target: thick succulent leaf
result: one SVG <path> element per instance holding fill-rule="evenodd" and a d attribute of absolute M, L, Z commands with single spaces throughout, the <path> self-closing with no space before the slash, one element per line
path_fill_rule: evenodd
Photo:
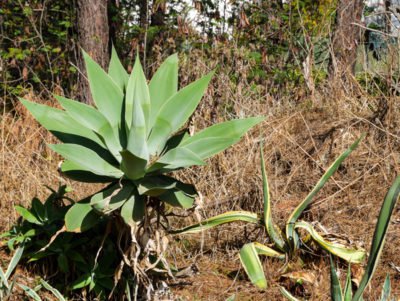
<path fill-rule="evenodd" d="M 333 260 L 331 254 L 330 256 L 330 260 L 331 288 L 331 297 L 332 301 L 343 301 L 343 295 L 341 286 L 340 281 L 335 268 Z"/>
<path fill-rule="evenodd" d="M 189 149 L 184 147 L 179 147 L 171 150 L 157 160 L 157 163 L 153 166 L 164 166 L 169 169 L 175 169 L 192 166 L 197 165 L 204 165 L 206 164 L 202 159 Z M 154 170 L 150 167 L 150 172 Z"/>
<path fill-rule="evenodd" d="M 113 211 L 123 206 L 123 205 L 131 196 L 134 190 L 134 186 L 127 182 L 123 182 L 122 186 L 118 183 L 98 193 L 91 197 L 90 204 L 94 209 L 104 214 L 108 214 Z"/>
<path fill-rule="evenodd" d="M 162 153 L 163 154 L 167 153 L 170 150 L 177 147 L 185 140 L 190 137 L 190 135 L 188 129 L 184 129 L 179 132 L 175 134 L 170 138 L 168 140 Z"/>
<path fill-rule="evenodd" d="M 288 291 L 283 287 L 280 287 L 280 291 L 281 293 L 287 300 L 292 301 L 298 301 L 300 300 L 295 297 Z"/>
<path fill-rule="evenodd" d="M 93 131 L 97 132 L 103 127 L 105 123 L 108 123 L 107 119 L 97 110 L 93 107 L 89 105 L 57 95 L 54 96 L 68 114 L 80 124 Z"/>
<path fill-rule="evenodd" d="M 151 129 L 153 125 L 161 107 L 169 98 L 177 92 L 178 86 L 178 58 L 177 54 L 173 54 L 166 59 L 161 65 L 153 76 L 149 84 L 149 90 L 151 102 L 151 106 L 149 124 L 149 129 Z"/>
<path fill-rule="evenodd" d="M 307 231 L 316 242 L 324 249 L 328 252 L 345 260 L 352 263 L 361 263 L 366 255 L 365 251 L 361 249 L 352 249 L 338 243 L 333 243 L 326 240 L 313 228 L 311 224 L 303 221 L 295 223 L 295 229 L 301 228 Z"/>
<path fill-rule="evenodd" d="M 145 213 L 145 200 L 143 196 L 141 196 L 137 193 L 133 193 L 130 197 L 124 204 L 121 209 L 121 216 L 127 225 L 134 227 L 137 223 L 142 221 L 144 217 Z"/>
<path fill-rule="evenodd" d="M 150 113 L 150 96 L 148 87 L 146 79 L 138 56 L 137 55 L 133 70 L 129 78 L 128 84 L 126 92 L 125 107 L 125 120 L 128 127 L 132 130 L 133 127 L 144 127 L 144 137 L 146 137 L 147 133 L 146 131 Z"/>
<path fill-rule="evenodd" d="M 120 178 L 124 174 L 118 169 L 107 162 L 105 160 L 92 150 L 79 145 L 73 144 L 58 144 L 56 145 L 49 145 L 50 148 L 62 156 L 66 159 L 71 161 L 98 175 L 115 178 Z"/>
<path fill-rule="evenodd" d="M 66 230 L 70 232 L 83 232 L 90 229 L 100 221 L 100 217 L 96 213 L 90 204 L 90 203 L 81 201 L 83 202 L 78 202 L 71 206 L 67 212 L 65 216 L 65 222 Z"/>
<path fill-rule="evenodd" d="M 147 135 L 146 124 L 149 117 L 150 105 L 150 99 L 146 80 L 139 60 L 137 57 L 135 64 L 134 69 L 129 79 L 126 96 L 126 108 L 125 115 L 126 123 L 130 129 L 128 136 L 128 142 L 127 147 L 128 153 L 123 154 L 123 164 L 124 168 L 134 169 L 132 170 L 125 170 L 130 174 L 129 178 L 134 179 L 142 177 L 145 172 L 145 167 L 149 159 L 149 154 L 147 146 Z"/>
<path fill-rule="evenodd" d="M 89 129 L 97 133 L 101 136 L 103 144 L 108 148 L 115 158 L 119 161 L 121 160 L 120 152 L 122 149 L 115 132 L 105 117 L 101 113 L 91 106 L 85 104 L 80 102 L 69 99 L 59 96 L 55 96 L 55 97 L 66 111 L 75 121 Z"/>
<path fill-rule="evenodd" d="M 262 289 L 267 289 L 267 281 L 265 277 L 262 265 L 257 253 L 257 251 L 253 243 L 250 243 L 243 246 L 240 251 L 240 260 L 251 282 L 259 288 Z"/>
<path fill-rule="evenodd" d="M 262 255 L 275 258 L 282 259 L 282 260 L 286 258 L 285 254 L 280 253 L 273 249 L 269 247 L 264 245 L 257 242 L 253 242 L 254 246 L 258 254 L 258 255 Z"/>
<path fill-rule="evenodd" d="M 122 64 L 119 58 L 114 46 L 112 46 L 112 50 L 110 62 L 108 72 L 109 75 L 120 89 L 121 91 L 125 91 L 128 81 L 129 76 Z"/>
<path fill-rule="evenodd" d="M 97 108 L 110 123 L 113 128 L 118 126 L 121 122 L 121 118 L 124 95 L 122 91 L 112 79 L 87 53 L 82 50 L 86 68 L 87 74 L 92 95 L 92 96 Z"/>
<path fill-rule="evenodd" d="M 167 176 L 161 175 L 157 176 L 147 176 L 145 177 L 141 180 L 136 183 L 137 185 L 138 192 L 140 195 L 157 196 L 161 195 L 167 191 L 177 187 L 179 181 L 173 178 Z"/>
<path fill-rule="evenodd" d="M 67 177 L 73 180 L 81 182 L 90 183 L 107 183 L 115 181 L 115 177 L 110 177 L 98 175 L 78 164 L 74 162 L 67 160 L 66 160 L 62 163 L 61 168 L 61 172 Z"/>
<path fill-rule="evenodd" d="M 264 120 L 264 117 L 253 117 L 249 118 L 233 120 L 214 125 L 205 129 L 194 135 L 184 140 L 179 146 L 189 149 L 199 156 L 200 158 L 205 159 L 210 157 L 224 150 L 240 140 L 241 137 L 252 127 Z"/>
<path fill-rule="evenodd" d="M 303 212 L 309 205 L 313 199 L 313 198 L 323 187 L 330 177 L 334 174 L 341 164 L 350 154 L 358 145 L 365 135 L 363 135 L 353 143 L 346 151 L 341 154 L 327 170 L 312 190 L 307 196 L 295 209 L 290 216 L 286 224 L 286 233 L 288 241 L 292 248 L 295 248 L 294 244 L 295 238 L 294 228 L 297 220 Z"/>
<path fill-rule="evenodd" d="M 228 223 L 242 221 L 257 224 L 261 222 L 259 218 L 256 213 L 245 211 L 231 211 L 213 217 L 202 221 L 201 223 L 194 224 L 184 228 L 172 231 L 170 233 L 178 234 L 182 234 L 197 233 L 202 231 L 207 230 L 220 225 Z"/>
<path fill-rule="evenodd" d="M 180 129 L 193 113 L 201 99 L 211 79 L 213 72 L 212 72 L 207 75 L 183 88 L 167 100 L 161 108 L 157 116 L 153 127 L 149 136 L 148 143 L 149 151 L 151 155 L 160 154 L 164 147 L 166 142 L 171 135 Z"/>
<path fill-rule="evenodd" d="M 390 276 L 391 275 L 387 274 L 382 290 L 381 296 L 381 300 L 379 301 L 390 301 L 391 291 L 391 287 Z"/>
<path fill-rule="evenodd" d="M 165 202 L 174 207 L 179 207 L 187 209 L 192 207 L 195 200 L 195 195 L 188 194 L 183 191 L 179 189 L 172 189 L 158 196 L 157 198 Z"/>
<path fill-rule="evenodd" d="M 100 138 L 91 130 L 79 123 L 70 116 L 69 116 L 67 112 L 51 107 L 26 100 L 20 99 L 21 102 L 42 126 L 48 130 L 61 141 L 65 143 L 74 143 L 86 146 L 90 143 L 96 143 L 104 147 L 104 145 Z"/>
<path fill-rule="evenodd" d="M 141 158 L 136 156 L 129 151 L 125 150 L 121 152 L 122 159 L 120 167 L 122 172 L 124 173 L 126 177 L 132 180 L 136 180 L 141 178 L 145 175 L 146 171 L 147 160 Z"/>
<path fill-rule="evenodd" d="M 263 153 L 262 144 L 260 147 L 261 160 L 261 164 L 263 183 L 263 189 L 264 211 L 264 224 L 266 228 L 268 234 L 276 246 L 279 250 L 284 251 L 288 250 L 286 242 L 283 238 L 281 233 L 273 222 L 271 210 L 271 206 L 269 188 L 265 167 L 264 157 Z"/>
<path fill-rule="evenodd" d="M 362 297 L 362 295 L 365 289 L 372 277 L 378 264 L 381 253 L 383 249 L 387 232 L 392 214 L 400 193 L 400 175 L 395 180 L 388 192 L 382 205 L 379 215 L 377 223 L 375 228 L 368 260 L 365 272 L 362 278 L 359 286 L 356 292 L 353 297 L 353 301 L 359 301 Z"/>

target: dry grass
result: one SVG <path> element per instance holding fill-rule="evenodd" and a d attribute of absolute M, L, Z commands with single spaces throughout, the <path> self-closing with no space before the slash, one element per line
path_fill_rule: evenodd
<path fill-rule="evenodd" d="M 207 166 L 193 168 L 179 177 L 196 185 L 205 199 L 200 213 L 202 217 L 208 217 L 230 210 L 242 209 L 260 212 L 262 207 L 262 195 L 259 153 L 259 142 L 264 140 L 264 151 L 272 196 L 273 213 L 276 223 L 283 225 L 290 212 L 310 190 L 333 160 L 358 137 L 365 131 L 367 136 L 359 147 L 345 162 L 339 171 L 318 196 L 302 218 L 311 221 L 318 221 L 328 231 L 347 239 L 354 245 L 369 248 L 378 212 L 386 192 L 399 170 L 400 126 L 399 102 L 397 97 L 371 97 L 360 90 L 352 95 L 326 88 L 310 99 L 302 86 L 295 91 L 286 91 L 278 96 L 271 96 L 268 92 L 271 86 L 247 83 L 245 75 L 253 67 L 227 53 L 223 53 L 226 58 L 224 63 L 216 57 L 209 58 L 199 51 L 186 57 L 181 68 L 181 82 L 183 86 L 218 63 L 219 71 L 206 95 L 191 121 L 196 131 L 217 122 L 236 117 L 263 115 L 267 117 L 265 121 L 243 138 L 241 142 L 223 153 L 210 160 Z M 246 281 L 237 256 L 238 247 L 248 240 L 254 239 L 257 234 L 246 225 L 227 225 L 201 235 L 176 237 L 171 244 L 171 258 L 181 265 L 196 262 L 199 268 L 198 274 L 182 282 L 172 283 L 174 292 L 183 299 L 194 300 L 223 300 L 235 293 L 243 300 L 281 300 L 277 283 L 287 283 L 278 271 L 282 263 L 270 259 L 265 262 L 270 287 L 265 293 L 259 292 Z M 44 197 L 47 193 L 45 184 L 55 188 L 61 183 L 68 183 L 74 188 L 76 197 L 83 197 L 95 191 L 97 187 L 71 182 L 57 173 L 58 157 L 45 146 L 54 139 L 42 128 L 17 104 L 15 112 L 5 113 L 1 116 L 0 211 L 0 231 L 6 230 L 17 218 L 12 205 L 19 204 L 27 205 L 34 196 Z M 366 300 L 377 300 L 386 272 L 391 275 L 394 294 L 400 295 L 400 273 L 392 267 L 400 267 L 400 258 L 397 254 L 397 247 L 400 242 L 400 212 L 396 209 L 392 222 L 383 255 Z M 322 254 L 319 258 L 305 261 L 304 266 L 293 262 L 293 269 L 304 269 L 315 272 L 315 284 L 303 287 L 312 300 L 329 300 L 329 274 L 327 258 Z M 176 227 L 196 221 L 195 214 L 185 220 L 174 222 Z M 230 78 L 232 74 L 243 74 L 235 84 Z M 257 240 L 266 241 L 263 236 Z"/>

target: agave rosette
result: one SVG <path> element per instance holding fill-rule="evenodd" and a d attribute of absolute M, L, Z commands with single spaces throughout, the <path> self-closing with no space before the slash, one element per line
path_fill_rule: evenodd
<path fill-rule="evenodd" d="M 265 228 L 271 242 L 271 247 L 257 242 L 248 243 L 243 246 L 239 254 L 241 262 L 251 282 L 261 289 L 267 288 L 267 282 L 261 262 L 259 258 L 260 255 L 282 259 L 293 256 L 301 245 L 298 229 L 305 230 L 320 247 L 329 253 L 337 256 L 349 262 L 356 263 L 361 263 L 365 256 L 365 250 L 351 247 L 330 241 L 317 232 L 311 224 L 304 221 L 297 220 L 311 203 L 314 197 L 322 188 L 343 162 L 358 145 L 363 137 L 360 137 L 334 161 L 307 196 L 295 209 L 291 214 L 286 223 L 285 234 L 273 220 L 271 210 L 271 203 L 269 189 L 262 148 L 261 149 L 261 166 L 263 182 L 263 194 L 264 208 L 262 217 L 255 213 L 246 211 L 230 211 L 204 220 L 199 223 L 180 229 L 171 232 L 175 234 L 186 234 L 200 232 L 223 224 L 240 221 L 259 225 Z"/>
<path fill-rule="evenodd" d="M 178 58 L 175 53 L 166 59 L 148 84 L 138 57 L 130 76 L 124 69 L 114 49 L 107 74 L 88 54 L 83 53 L 90 87 L 95 106 L 89 105 L 59 96 L 55 96 L 63 110 L 21 99 L 25 106 L 39 122 L 63 143 L 48 146 L 65 159 L 61 166 L 61 171 L 65 176 L 78 181 L 93 183 L 110 183 L 107 187 L 98 193 L 73 205 L 66 216 L 66 226 L 68 231 L 83 231 L 98 220 L 99 213 L 106 214 L 118 210 L 127 224 L 138 223 L 143 217 L 147 197 L 153 197 L 170 205 L 188 208 L 192 206 L 197 193 L 193 185 L 182 182 L 170 176 L 170 172 L 196 165 L 204 165 L 206 159 L 224 150 L 238 141 L 246 131 L 263 120 L 263 116 L 227 121 L 207 128 L 191 136 L 181 129 L 197 107 L 211 79 L 213 71 L 178 91 Z"/>

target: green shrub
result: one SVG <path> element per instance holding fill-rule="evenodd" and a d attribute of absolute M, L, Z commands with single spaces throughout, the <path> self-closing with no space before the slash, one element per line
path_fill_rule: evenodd
<path fill-rule="evenodd" d="M 224 150 L 240 140 L 246 131 L 264 119 L 260 117 L 232 120 L 209 127 L 191 136 L 182 128 L 197 107 L 212 77 L 212 72 L 178 91 L 178 55 L 171 55 L 160 67 L 148 84 L 138 58 L 136 61 L 132 73 L 129 77 L 113 49 L 108 74 L 84 52 L 84 56 L 91 91 L 96 107 L 77 102 L 60 96 L 55 96 L 64 110 L 62 110 L 20 99 L 25 106 L 41 124 L 59 139 L 62 144 L 48 146 L 66 159 L 61 166 L 61 171 L 65 176 L 78 181 L 93 183 L 108 183 L 101 191 L 83 200 L 72 204 L 65 213 L 65 232 L 83 232 L 91 229 L 101 221 L 113 222 L 115 231 L 121 235 L 117 248 L 121 254 L 123 266 L 129 267 L 133 273 L 136 285 L 143 285 L 149 294 L 154 289 L 148 271 L 157 269 L 171 274 L 171 270 L 163 256 L 167 239 L 163 239 L 162 229 L 168 227 L 165 212 L 167 206 L 189 208 L 193 206 L 197 193 L 195 186 L 180 181 L 170 176 L 171 172 L 196 165 L 204 165 L 206 159 Z"/>

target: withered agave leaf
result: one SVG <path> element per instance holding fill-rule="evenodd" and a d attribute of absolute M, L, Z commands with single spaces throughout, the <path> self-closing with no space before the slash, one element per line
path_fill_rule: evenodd
<path fill-rule="evenodd" d="M 359 249 L 353 249 L 338 243 L 334 243 L 329 241 L 325 239 L 313 228 L 311 224 L 303 221 L 295 223 L 295 229 L 301 228 L 307 231 L 318 244 L 324 249 L 330 253 L 335 255 L 349 262 L 354 263 L 361 263 L 365 257 L 366 253 L 365 250 Z"/>

